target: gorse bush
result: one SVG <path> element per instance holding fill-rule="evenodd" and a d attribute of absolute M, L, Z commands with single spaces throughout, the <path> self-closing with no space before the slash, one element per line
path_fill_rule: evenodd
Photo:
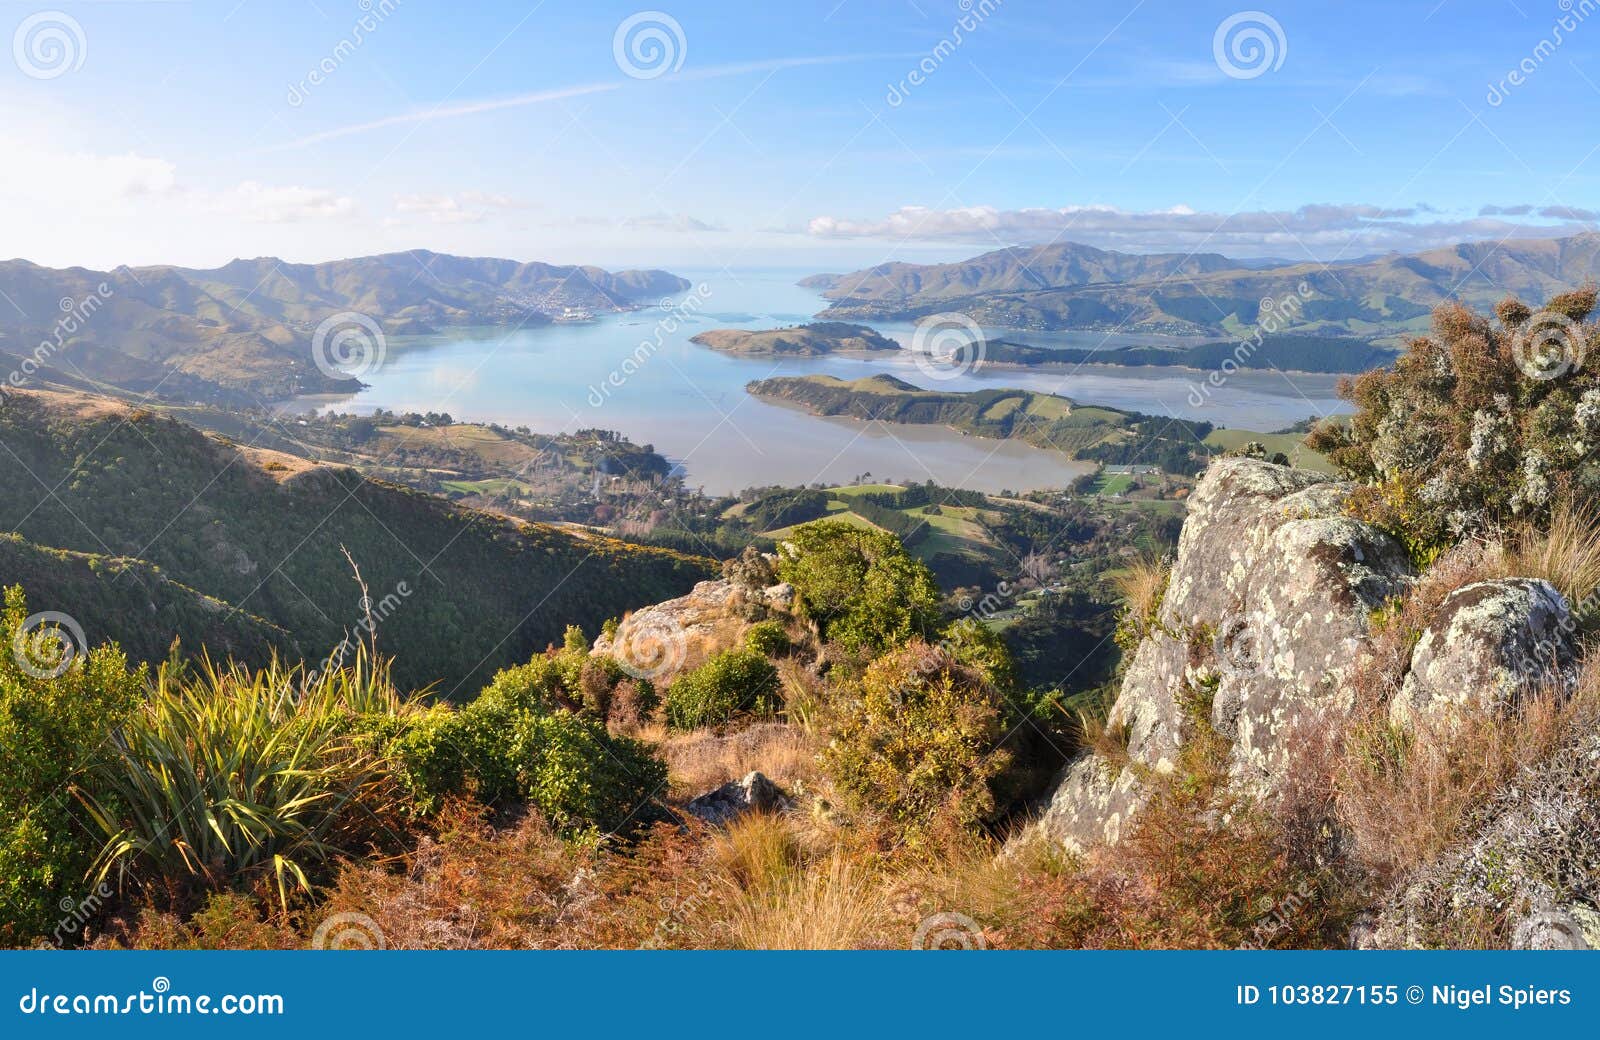
<path fill-rule="evenodd" d="M 1356 513 L 1396 533 L 1422 564 L 1465 536 L 1521 520 L 1542 526 L 1563 498 L 1591 499 L 1600 488 L 1600 369 L 1596 328 L 1587 321 L 1597 296 L 1592 287 L 1554 297 L 1538 312 L 1509 297 L 1496 307 L 1498 324 L 1458 304 L 1443 304 L 1433 312 L 1433 335 L 1415 339 L 1392 369 L 1372 371 L 1341 385 L 1342 392 L 1357 408 L 1347 427 L 1336 420 L 1318 425 L 1306 442 L 1366 486 L 1353 503 Z"/>
<path fill-rule="evenodd" d="M 381 734 L 397 778 L 414 814 L 435 813 L 450 795 L 470 795 L 489 805 L 525 802 L 542 813 L 562 832 L 629 830 L 651 818 L 647 806 L 666 786 L 666 769 L 644 743 L 611 734 L 600 720 L 559 707 L 548 681 L 558 668 L 548 657 L 501 672 L 476 700 L 459 710 L 443 704 L 409 719 L 388 723 Z"/>
<path fill-rule="evenodd" d="M 59 928 L 64 912 L 86 894 L 85 878 L 98 848 L 90 824 L 72 793 L 105 754 L 116 726 L 139 703 L 144 685 L 143 668 L 130 671 L 120 650 L 107 646 L 74 655 L 60 675 L 50 676 L 62 659 L 32 660 L 33 648 L 56 645 L 50 629 L 23 630 L 29 611 L 20 587 L 6 589 L 0 644 L 0 945 L 19 945 L 42 935 L 63 939 Z M 14 650 L 19 632 L 25 649 Z"/>
<path fill-rule="evenodd" d="M 939 596 L 935 579 L 925 564 L 909 555 L 897 537 L 885 532 L 866 530 L 838 521 L 821 521 L 798 528 L 787 542 L 778 567 L 778 576 L 796 587 L 802 611 L 818 624 L 825 639 L 838 641 L 848 652 L 875 655 L 916 637 L 926 637 L 937 627 Z"/>
<path fill-rule="evenodd" d="M 146 702 L 128 716 L 85 784 L 84 804 L 106 841 L 96 861 L 97 875 L 163 880 L 173 888 L 221 889 L 241 877 L 270 875 L 281 904 L 287 906 L 291 891 L 311 892 L 314 868 L 336 857 L 360 852 L 383 827 L 394 804 L 385 764 L 357 739 L 363 716 L 401 719 L 412 709 L 390 684 L 387 663 L 372 661 L 362 649 L 352 667 L 313 675 L 275 663 L 257 672 L 203 661 L 196 670 L 170 663 L 160 668 Z"/>
<path fill-rule="evenodd" d="M 678 676 L 667 690 L 664 703 L 668 723 L 674 728 L 684 730 L 724 724 L 740 713 L 769 714 L 778 709 L 780 684 L 777 670 L 763 654 L 751 648 L 736 648 L 714 656 L 698 668 Z"/>
<path fill-rule="evenodd" d="M 943 649 L 915 642 L 870 664 L 862 678 L 835 694 L 849 700 L 836 708 L 833 738 L 821 755 L 822 768 L 854 810 L 886 813 L 905 839 L 916 842 L 936 832 L 942 826 L 970 827 L 996 816 L 995 784 L 1011 764 L 1011 752 L 998 746 L 1008 730 L 1005 699 L 982 672 L 961 662 Z"/>

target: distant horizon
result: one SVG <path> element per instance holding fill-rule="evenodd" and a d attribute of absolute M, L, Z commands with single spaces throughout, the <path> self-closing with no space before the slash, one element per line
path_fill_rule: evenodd
<path fill-rule="evenodd" d="M 1257 255 L 1217 249 L 1147 248 L 1102 245 L 1065 239 L 1048 243 L 972 244 L 968 247 L 953 243 L 928 248 L 937 258 L 883 260 L 855 266 L 844 263 L 815 265 L 792 262 L 752 262 L 722 265 L 706 255 L 678 264 L 615 260 L 570 259 L 564 256 L 536 255 L 521 258 L 497 253 L 468 253 L 421 245 L 313 259 L 301 259 L 275 254 L 235 255 L 219 262 L 197 263 L 165 261 L 116 263 L 102 266 L 88 263 L 47 264 L 25 255 L 0 259 L 0 263 L 25 263 L 51 270 L 80 269 L 108 273 L 124 268 L 135 269 L 170 268 L 194 271 L 217 271 L 234 263 L 270 260 L 300 266 L 314 266 L 413 253 L 428 253 L 462 259 L 497 260 L 520 264 L 537 263 L 555 267 L 596 267 L 613 273 L 628 270 L 657 270 L 675 274 L 675 270 L 743 270 L 803 273 L 807 275 L 842 274 L 890 263 L 930 265 L 959 263 L 989 254 L 1013 250 L 1083 247 L 1136 256 L 1165 255 L 1215 255 L 1244 262 L 1276 261 L 1270 265 L 1286 267 L 1337 262 L 1344 265 L 1374 261 L 1389 256 L 1406 256 L 1494 241 L 1500 245 L 1562 240 L 1600 233 L 1589 229 L 1562 229 L 1562 234 L 1528 235 L 1512 238 L 1500 236 L 1474 236 L 1407 250 L 1391 249 L 1342 258 L 1295 258 L 1266 254 Z"/>

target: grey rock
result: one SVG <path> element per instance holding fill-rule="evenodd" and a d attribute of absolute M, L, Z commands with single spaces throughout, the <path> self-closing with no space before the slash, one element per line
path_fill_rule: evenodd
<path fill-rule="evenodd" d="M 792 584 L 785 582 L 768 587 L 763 591 L 762 596 L 769 605 L 784 610 L 791 610 L 794 603 L 796 592 Z"/>
<path fill-rule="evenodd" d="M 1244 457 L 1216 461 L 1196 486 L 1155 631 L 1140 643 L 1110 716 L 1129 725 L 1129 760 L 1159 772 L 1172 769 L 1182 738 L 1183 700 L 1193 688 L 1212 689 L 1212 725 L 1230 740 L 1234 771 L 1247 784 L 1271 785 L 1286 762 L 1290 729 L 1302 715 L 1349 711 L 1349 695 L 1342 682 L 1366 651 L 1370 612 L 1407 587 L 1414 574 L 1405 551 L 1390 535 L 1343 514 L 1350 486 L 1317 474 Z M 1072 848 L 1116 839 L 1143 799 L 1132 770 L 1082 757 L 1066 768 L 1038 825 L 1048 837 Z"/>
<path fill-rule="evenodd" d="M 1566 600 L 1545 580 L 1511 578 L 1473 583 L 1450 593 L 1417 643 L 1400 693 L 1391 703 L 1391 721 L 1402 727 L 1424 718 L 1443 720 L 1458 708 L 1477 707 L 1503 716 L 1511 712 L 1524 691 L 1541 685 L 1569 692 L 1577 679 L 1575 628 Z"/>
<path fill-rule="evenodd" d="M 776 784 L 759 771 L 753 771 L 741 779 L 727 783 L 690 801 L 686 807 L 687 812 L 709 823 L 723 825 L 748 812 L 778 812 L 788 810 L 791 802 Z"/>

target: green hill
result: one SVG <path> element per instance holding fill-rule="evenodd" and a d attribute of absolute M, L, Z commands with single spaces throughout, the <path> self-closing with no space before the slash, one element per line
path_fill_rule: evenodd
<path fill-rule="evenodd" d="M 0 498 L 0 526 L 33 544 L 103 557 L 127 557 L 138 575 L 150 564 L 166 577 L 228 606 L 229 620 L 217 623 L 173 606 L 174 629 L 152 626 L 147 611 L 104 610 L 106 631 L 92 635 L 143 649 L 179 634 L 186 644 L 224 650 L 248 631 L 232 632 L 233 619 L 249 613 L 283 630 L 308 660 L 321 661 L 365 616 L 344 550 L 354 558 L 375 600 L 393 606 L 379 627 L 379 649 L 399 654 L 401 682 L 473 689 L 486 676 L 559 640 L 570 622 L 594 632 L 606 618 L 682 593 L 713 570 L 710 560 L 524 523 L 454 506 L 443 499 L 286 455 L 237 446 L 172 419 L 84 395 L 10 392 L 0 407 L 0 479 L 10 492 Z M 25 586 L 36 609 L 71 609 L 77 603 L 61 569 L 34 568 Z"/>

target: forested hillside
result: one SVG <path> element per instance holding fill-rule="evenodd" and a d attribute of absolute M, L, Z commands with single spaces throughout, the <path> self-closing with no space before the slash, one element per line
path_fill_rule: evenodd
<path fill-rule="evenodd" d="M 247 626 L 216 643 L 249 613 L 286 631 L 308 660 L 322 660 L 364 618 L 346 549 L 357 564 L 375 599 L 396 604 L 379 626 L 379 648 L 404 652 L 396 673 L 403 685 L 443 684 L 445 693 L 557 641 L 568 623 L 594 630 L 609 616 L 680 593 L 710 570 L 708 560 L 594 537 L 586 538 L 453 506 L 439 498 L 362 477 L 351 470 L 236 446 L 181 423 L 95 398 L 11 391 L 0 406 L 0 478 L 13 492 L 0 498 L 0 526 L 38 545 L 105 557 L 129 557 L 158 567 L 163 575 L 227 604 L 226 622 L 189 608 L 170 607 L 184 641 L 223 651 L 263 647 L 264 635 L 245 641 Z M 155 652 L 145 611 L 105 610 L 107 631 L 91 633 L 91 641 L 114 639 L 140 657 Z M 39 609 L 72 609 L 80 601 L 60 585 L 65 569 L 31 566 L 35 581 L 23 582 Z M 114 571 L 112 589 L 150 572 L 143 565 L 97 563 Z M 6 584 L 22 580 L 21 571 L 0 575 Z"/>

